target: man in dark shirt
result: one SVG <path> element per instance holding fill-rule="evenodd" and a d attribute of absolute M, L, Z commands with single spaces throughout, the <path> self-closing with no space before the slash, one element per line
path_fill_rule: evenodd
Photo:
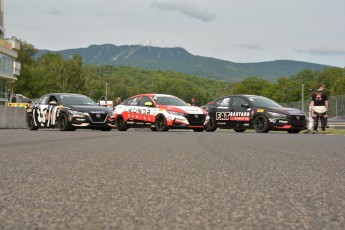
<path fill-rule="evenodd" d="M 319 122 L 319 120 L 321 121 L 321 125 L 322 133 L 325 134 L 326 123 L 328 117 L 327 113 L 328 109 L 328 100 L 327 96 L 324 92 L 324 88 L 325 88 L 324 84 L 319 84 L 317 87 L 317 91 L 312 95 L 311 106 L 313 113 L 312 118 L 313 116 L 314 122 L 314 132 L 312 133 L 317 133 L 318 126 Z"/>

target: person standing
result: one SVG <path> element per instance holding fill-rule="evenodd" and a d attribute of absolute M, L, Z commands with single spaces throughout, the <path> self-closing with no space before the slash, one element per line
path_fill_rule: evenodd
<path fill-rule="evenodd" d="M 195 98 L 191 98 L 191 105 L 194 106 L 198 106 L 196 103 L 196 99 Z"/>
<path fill-rule="evenodd" d="M 307 131 L 304 133 L 309 134 L 307 133 L 312 133 L 313 128 L 314 124 L 314 120 L 312 116 L 313 113 L 311 104 L 313 93 L 314 95 L 315 91 L 314 89 L 309 89 L 310 99 L 308 107 L 308 114 Z"/>
<path fill-rule="evenodd" d="M 115 100 L 115 106 L 120 104 L 121 102 L 121 98 L 119 97 L 118 96 Z"/>
<path fill-rule="evenodd" d="M 324 91 L 325 85 L 323 84 L 318 84 L 317 89 L 313 95 L 312 94 L 311 107 L 313 112 L 312 116 L 314 120 L 314 129 L 313 133 L 317 133 L 318 131 L 319 119 L 321 123 L 322 134 L 325 134 L 325 130 L 328 116 L 327 114 L 328 108 L 328 98 Z"/>

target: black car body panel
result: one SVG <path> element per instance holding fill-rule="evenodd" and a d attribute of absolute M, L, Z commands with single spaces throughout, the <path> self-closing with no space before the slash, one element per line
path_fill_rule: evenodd
<path fill-rule="evenodd" d="M 247 129 L 254 129 L 258 132 L 267 132 L 270 130 L 277 130 L 286 131 L 290 133 L 297 133 L 306 128 L 307 118 L 303 111 L 293 108 L 285 108 L 272 100 L 265 97 L 254 95 L 230 95 L 222 97 L 210 102 L 202 107 L 209 113 L 210 118 L 212 120 L 209 125 L 213 126 L 208 128 L 207 131 L 213 131 L 219 128 L 235 129 L 237 131 L 242 132 Z"/>
<path fill-rule="evenodd" d="M 40 128 L 59 128 L 63 130 L 61 126 L 62 116 L 65 116 L 67 124 L 70 130 L 74 130 L 78 128 L 98 129 L 108 131 L 114 126 L 114 120 L 111 109 L 100 105 L 85 95 L 66 93 L 52 93 L 43 96 L 34 103 L 29 106 L 27 110 L 27 120 L 29 128 L 33 130 Z"/>

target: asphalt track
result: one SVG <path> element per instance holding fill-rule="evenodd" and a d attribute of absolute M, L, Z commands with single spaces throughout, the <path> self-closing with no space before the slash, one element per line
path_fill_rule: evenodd
<path fill-rule="evenodd" d="M 190 131 L 171 131 L 163 133 L 133 129 L 123 132 L 114 130 L 109 132 L 78 130 L 74 132 L 61 132 L 57 130 L 46 130 L 30 131 L 23 129 L 16 130 L 0 130 L 0 229 L 314 229 L 345 229 L 345 136 L 327 135 L 294 134 L 271 132 L 267 134 L 247 133 L 237 133 L 227 130 L 223 130 L 212 133 L 197 133 Z"/>

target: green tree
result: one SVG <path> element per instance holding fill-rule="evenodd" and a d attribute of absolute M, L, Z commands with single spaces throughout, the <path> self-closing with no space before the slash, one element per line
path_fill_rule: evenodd
<path fill-rule="evenodd" d="M 18 52 L 18 56 L 16 60 L 20 62 L 21 63 L 21 67 L 20 76 L 18 76 L 18 80 L 13 84 L 13 92 L 16 93 L 20 93 L 28 97 L 32 97 L 33 95 L 32 89 L 33 85 L 32 78 L 33 78 L 32 73 L 32 68 L 33 70 L 36 62 L 34 58 L 32 57 L 36 54 L 37 50 L 34 46 L 26 42 L 19 39 L 17 39 L 20 43 L 20 49 Z"/>
<path fill-rule="evenodd" d="M 64 71 L 62 77 L 63 77 L 63 81 L 62 92 L 78 93 L 82 92 L 85 86 L 86 81 L 86 77 L 85 73 L 83 73 L 82 69 L 82 65 L 83 65 L 81 56 L 75 55 L 70 60 L 66 61 L 63 65 Z"/>
<path fill-rule="evenodd" d="M 237 84 L 233 87 L 233 93 L 236 94 L 245 94 L 262 95 L 262 93 L 266 88 L 270 86 L 270 82 L 267 80 L 256 77 L 251 77 L 244 79 L 244 80 Z"/>
<path fill-rule="evenodd" d="M 345 76 L 344 73 L 344 69 L 338 68 L 327 68 L 323 70 L 325 71 L 320 72 L 316 78 L 316 82 L 325 84 L 326 88 L 326 92 L 330 95 L 337 95 L 337 92 L 341 93 L 341 91 L 339 91 L 340 88 L 338 87 L 337 86 L 338 82 L 341 82 L 341 78 L 342 80 Z M 338 90 L 338 92 L 335 90 L 336 86 Z M 345 91 L 342 92 L 343 93 L 345 93 Z"/>

